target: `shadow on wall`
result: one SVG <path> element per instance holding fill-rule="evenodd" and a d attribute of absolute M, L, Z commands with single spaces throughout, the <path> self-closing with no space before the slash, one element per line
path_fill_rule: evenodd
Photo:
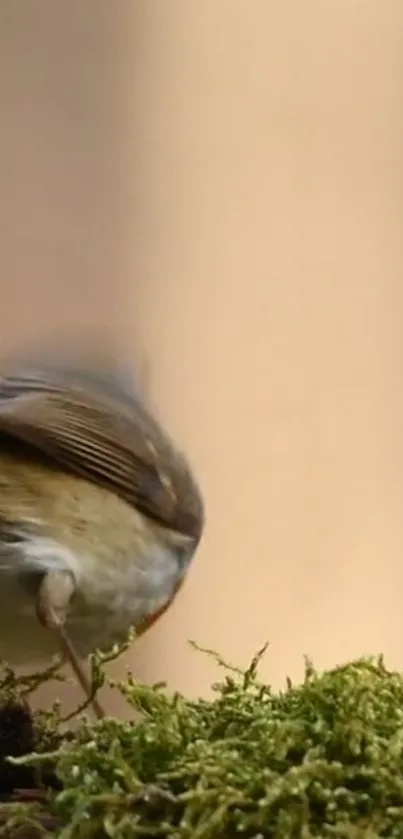
<path fill-rule="evenodd" d="M 100 325 L 114 331 L 121 315 L 127 280 L 124 270 L 124 241 L 126 212 L 126 138 L 124 132 L 126 104 L 125 97 L 126 21 L 108 2 L 77 2 L 54 4 L 49 0 L 39 3 L 18 1 L 0 5 L 0 99 L 3 118 L 0 140 L 0 175 L 2 186 L 0 237 L 2 278 L 1 350 L 42 333 L 59 333 L 60 328 L 85 330 Z"/>
<path fill-rule="evenodd" d="M 41 3 L 20 1 L 0 4 L 0 97 L 2 120 L 0 139 L 0 179 L 2 186 L 0 217 L 1 287 L 2 292 L 0 354 L 35 345 L 39 351 L 52 339 L 71 343 L 96 341 L 100 330 L 113 347 L 125 341 L 122 313 L 126 311 L 128 292 L 126 245 L 127 205 L 127 94 L 127 32 L 131 16 L 130 3 L 115 4 L 79 0 L 58 4 L 45 0 Z M 77 690 L 67 691 L 67 701 L 74 701 Z"/>

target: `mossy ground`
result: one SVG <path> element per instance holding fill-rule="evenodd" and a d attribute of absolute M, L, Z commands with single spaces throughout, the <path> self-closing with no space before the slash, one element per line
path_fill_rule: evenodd
<path fill-rule="evenodd" d="M 246 672 L 227 666 L 216 656 L 217 664 L 226 668 L 212 700 L 190 700 L 178 694 L 169 694 L 163 686 L 145 686 L 130 676 L 117 687 L 140 717 L 131 723 L 109 718 L 93 725 L 83 718 L 73 736 L 59 738 L 55 716 L 42 715 L 34 719 L 35 741 L 30 740 L 28 751 L 35 747 L 41 754 L 22 759 L 24 768 L 45 766 L 48 779 L 56 776 L 45 808 L 60 822 L 54 833 L 64 839 L 92 839 L 104 835 L 121 839 L 146 836 L 161 839 L 217 839 L 282 837 L 343 837 L 349 839 L 403 836 L 403 675 L 388 671 L 381 658 L 361 660 L 318 674 L 307 661 L 304 682 L 277 693 L 258 679 L 259 654 Z M 40 805 L 14 805 L 13 825 L 38 820 Z M 102 662 L 93 659 L 94 680 L 102 681 Z"/>

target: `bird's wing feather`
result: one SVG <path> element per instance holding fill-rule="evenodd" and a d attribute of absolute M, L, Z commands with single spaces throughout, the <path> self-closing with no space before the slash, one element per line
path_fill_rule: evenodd
<path fill-rule="evenodd" d="M 199 540 L 203 525 L 203 506 L 200 493 L 186 461 L 138 398 L 120 387 L 115 378 L 111 377 L 109 382 L 78 374 L 70 376 L 46 370 L 0 377 L 0 432 L 23 441 L 64 467 L 89 480 L 109 488 L 162 526 L 170 528 L 185 536 Z"/>

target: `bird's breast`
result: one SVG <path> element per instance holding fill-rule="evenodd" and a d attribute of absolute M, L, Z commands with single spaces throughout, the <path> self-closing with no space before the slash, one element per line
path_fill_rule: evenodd
<path fill-rule="evenodd" d="M 35 595 L 43 576 L 51 570 L 70 570 L 75 580 L 76 590 L 67 616 L 66 627 L 79 655 L 84 656 L 96 648 L 106 647 L 125 636 L 131 626 L 138 627 L 150 621 L 150 617 L 164 609 L 172 598 L 186 571 L 191 555 L 174 547 L 167 532 L 153 524 L 148 518 L 108 491 L 83 480 L 31 464 L 19 473 L 16 465 L 0 457 L 0 656 L 8 659 L 10 663 L 39 661 L 57 648 L 51 632 L 40 626 L 36 618 Z"/>
<path fill-rule="evenodd" d="M 114 561 L 107 562 L 104 555 L 88 553 L 74 554 L 65 544 L 39 537 L 27 539 L 20 547 L 18 558 L 14 556 L 13 571 L 4 569 L 0 577 L 0 656 L 14 663 L 20 663 L 41 660 L 58 649 L 50 631 L 40 626 L 36 614 L 36 594 L 43 576 L 51 568 L 81 569 L 76 578 L 76 591 L 67 614 L 66 627 L 78 654 L 83 657 L 96 648 L 105 648 L 123 639 L 131 627 L 138 628 L 164 609 L 172 598 L 184 571 L 173 552 L 157 542 L 151 543 L 142 550 L 123 557 L 121 553 Z"/>
<path fill-rule="evenodd" d="M 116 562 L 106 563 L 95 556 L 88 556 L 80 564 L 86 569 L 79 582 L 76 596 L 73 601 L 68 624 L 72 641 L 77 645 L 77 649 L 88 653 L 88 645 L 102 647 L 107 646 L 124 636 L 130 627 L 139 628 L 154 615 L 162 610 L 170 601 L 184 573 L 185 569 L 175 553 L 169 547 L 154 537 L 148 543 L 137 547 L 133 553 L 119 557 Z"/>

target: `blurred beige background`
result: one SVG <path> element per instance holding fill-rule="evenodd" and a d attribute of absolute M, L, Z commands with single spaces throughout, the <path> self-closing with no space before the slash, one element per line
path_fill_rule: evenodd
<path fill-rule="evenodd" d="M 206 693 L 217 673 L 212 663 L 186 645 L 191 637 L 243 666 L 266 639 L 272 643 L 262 670 L 276 684 L 301 675 L 304 652 L 321 668 L 364 653 L 384 651 L 390 664 L 403 666 L 403 155 L 402 148 L 403 8 L 400 1 L 316 0 L 203 0 L 119 0 L 0 0 L 0 174 L 2 189 L 0 234 L 2 279 L 1 348 L 51 328 L 108 326 L 113 340 L 132 351 L 134 361 L 144 347 L 151 363 L 151 396 L 163 419 L 190 454 L 206 495 L 208 522 L 205 538 L 181 596 L 160 623 L 136 645 L 128 659 L 143 679 L 163 679 L 188 693 Z"/>

